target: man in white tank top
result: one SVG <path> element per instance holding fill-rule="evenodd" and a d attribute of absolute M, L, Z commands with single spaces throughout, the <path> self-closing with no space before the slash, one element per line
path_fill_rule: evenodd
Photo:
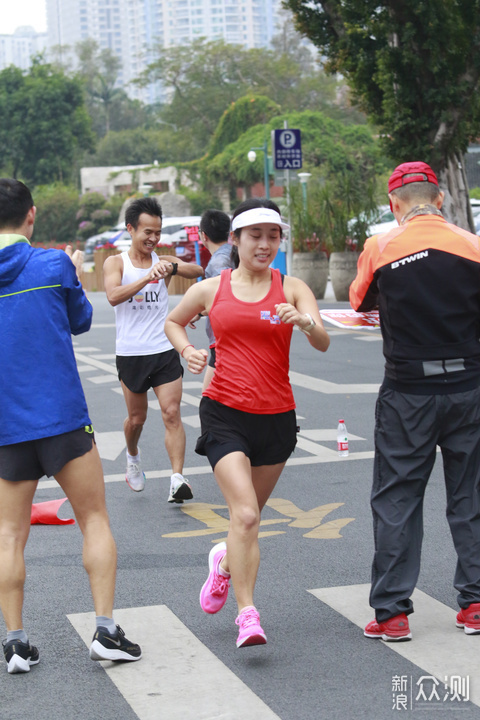
<path fill-rule="evenodd" d="M 154 198 L 148 197 L 135 200 L 128 205 L 125 216 L 126 227 L 132 238 L 132 243 L 128 252 L 109 257 L 104 264 L 104 284 L 108 300 L 116 312 L 116 355 L 118 373 L 125 399 L 128 415 L 123 424 L 127 447 L 127 462 L 126 481 L 131 489 L 137 492 L 144 490 L 145 475 L 141 467 L 138 443 L 147 415 L 147 390 L 152 387 L 158 399 L 165 428 L 165 445 L 172 467 L 172 473 L 168 502 L 180 503 L 193 497 L 191 486 L 182 475 L 185 452 L 185 433 L 180 415 L 183 370 L 178 354 L 165 336 L 164 324 L 168 309 L 168 285 L 173 274 L 190 279 L 201 277 L 205 274 L 201 266 L 185 262 L 173 256 L 157 256 L 154 251 L 160 239 L 162 222 L 162 209 Z"/>

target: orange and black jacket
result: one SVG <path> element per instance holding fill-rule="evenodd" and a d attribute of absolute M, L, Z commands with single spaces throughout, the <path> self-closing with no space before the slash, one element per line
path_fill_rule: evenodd
<path fill-rule="evenodd" d="M 378 307 L 384 344 L 385 366 L 385 385 L 404 392 L 424 394 L 462 392 L 480 385 L 480 238 L 449 223 L 442 216 L 422 215 L 415 217 L 405 224 L 386 233 L 369 238 L 359 258 L 357 276 L 350 288 L 350 303 L 356 311 L 368 311 Z"/>

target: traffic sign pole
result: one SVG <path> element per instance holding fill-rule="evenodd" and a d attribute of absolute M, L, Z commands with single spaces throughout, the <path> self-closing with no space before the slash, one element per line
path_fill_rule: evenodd
<path fill-rule="evenodd" d="M 284 121 L 284 126 L 283 130 L 272 130 L 272 151 L 274 168 L 278 170 L 283 170 L 286 186 L 288 218 L 288 223 L 290 226 L 290 235 L 287 243 L 286 264 L 286 270 L 287 274 L 291 275 L 293 262 L 293 236 L 291 220 L 290 174 L 291 169 L 300 170 L 302 166 L 301 130 L 288 128 L 287 121 Z"/>

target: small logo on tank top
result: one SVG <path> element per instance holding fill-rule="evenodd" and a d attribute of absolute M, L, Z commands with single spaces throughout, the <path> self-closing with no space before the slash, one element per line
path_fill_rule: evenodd
<path fill-rule="evenodd" d="M 150 290 L 143 293 L 138 293 L 134 296 L 127 302 L 131 304 L 132 310 L 143 309 L 151 310 L 153 306 L 154 309 L 159 310 L 158 304 L 160 301 L 160 291 Z M 147 303 L 145 305 L 141 303 Z M 152 306 L 149 303 L 153 304 Z M 134 304 L 137 303 L 138 305 Z"/>
<path fill-rule="evenodd" d="M 282 322 L 281 321 L 278 315 L 273 314 L 272 316 L 269 310 L 264 310 L 260 312 L 260 319 L 269 321 L 272 324 L 278 325 Z"/>

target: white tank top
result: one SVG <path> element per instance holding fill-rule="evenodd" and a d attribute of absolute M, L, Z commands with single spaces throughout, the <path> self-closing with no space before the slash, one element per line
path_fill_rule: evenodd
<path fill-rule="evenodd" d="M 173 347 L 164 333 L 164 325 L 168 310 L 168 291 L 163 279 L 146 284 L 136 295 L 129 300 L 114 307 L 116 318 L 116 354 L 122 356 L 141 356 L 150 355 L 167 351 Z M 136 281 L 145 276 L 158 261 L 158 256 L 152 252 L 152 263 L 150 268 L 140 268 L 134 267 L 127 252 L 121 254 L 123 262 L 122 286 Z"/>

